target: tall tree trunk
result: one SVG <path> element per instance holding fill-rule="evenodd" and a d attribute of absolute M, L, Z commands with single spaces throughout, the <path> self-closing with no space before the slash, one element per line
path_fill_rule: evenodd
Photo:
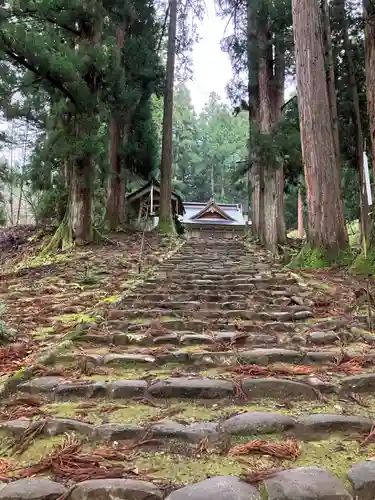
<path fill-rule="evenodd" d="M 367 8 L 364 9 L 365 29 L 366 38 L 365 47 L 366 75 L 367 98 L 368 116 L 370 129 L 371 145 L 372 167 L 374 180 L 375 178 L 375 8 L 371 2 L 364 2 Z"/>
<path fill-rule="evenodd" d="M 307 193 L 308 215 L 308 244 L 312 249 L 324 254 L 328 261 L 332 262 L 338 259 L 341 250 L 346 249 L 348 245 L 348 239 L 343 212 L 337 168 L 334 138 L 325 73 L 324 57 L 319 5 L 315 0 L 292 0 L 294 41 L 295 45 L 297 85 L 300 121 L 301 138 Z"/>
<path fill-rule="evenodd" d="M 120 152 L 121 148 L 121 135 L 123 120 L 119 113 L 113 110 L 110 118 L 109 127 L 110 138 L 109 153 L 110 172 L 109 174 L 107 192 L 107 218 L 110 229 L 114 230 L 123 225 L 125 216 L 124 209 L 125 183 L 125 175 L 122 169 L 122 164 Z M 117 58 L 120 65 L 121 63 L 121 52 L 124 46 L 125 25 L 117 27 L 116 38 Z"/>
<path fill-rule="evenodd" d="M 339 173 L 341 168 L 338 118 L 337 102 L 335 81 L 334 62 L 332 44 L 332 39 L 330 23 L 330 15 L 329 11 L 328 0 L 322 0 L 321 7 L 322 11 L 323 39 L 323 43 L 325 56 L 326 76 L 328 95 L 332 127 L 337 167 Z"/>
<path fill-rule="evenodd" d="M 375 8 L 372 3 L 363 1 L 364 10 L 365 32 L 365 54 L 366 76 L 367 100 L 368 117 L 370 132 L 372 165 L 373 175 L 375 175 L 375 21 Z M 357 258 L 353 265 L 354 268 L 366 274 L 375 274 L 375 215 L 373 210 L 368 242 L 368 248 L 366 248 L 366 252 L 362 252 Z"/>
<path fill-rule="evenodd" d="M 272 70 L 273 56 L 269 49 L 270 45 L 272 47 L 267 26 L 265 25 L 259 29 L 258 35 L 259 49 L 259 129 L 262 134 L 270 134 L 274 125 L 273 114 L 273 109 L 274 105 L 273 100 L 274 96 L 271 88 L 273 76 Z M 263 210 L 260 216 L 263 218 L 264 236 L 263 243 L 271 250 L 276 252 L 278 243 L 277 214 L 277 185 L 275 165 L 262 164 L 261 167 L 264 173 L 264 205 Z"/>
<path fill-rule="evenodd" d="M 264 174 L 255 153 L 253 132 L 256 125 L 259 103 L 259 82 L 258 78 L 259 64 L 258 42 L 257 37 L 256 14 L 255 9 L 252 8 L 252 0 L 247 0 L 247 55 L 248 77 L 249 124 L 248 161 L 250 172 L 249 176 L 251 193 L 252 233 L 254 237 L 262 242 L 264 241 L 264 218 L 262 217 L 264 204 Z"/>
<path fill-rule="evenodd" d="M 358 174 L 360 193 L 360 205 L 361 239 L 367 241 L 368 235 L 368 216 L 369 208 L 365 183 L 363 168 L 364 140 L 360 109 L 360 104 L 354 64 L 353 59 L 353 54 L 352 45 L 348 33 L 348 26 L 345 8 L 345 0 L 336 0 L 340 10 L 342 33 L 344 44 L 345 56 L 347 63 L 350 89 L 352 98 L 352 107 L 353 119 L 356 130 L 356 167 Z"/>
<path fill-rule="evenodd" d="M 260 48 L 259 71 L 259 129 L 264 134 L 270 134 L 277 125 L 281 117 L 281 108 L 284 99 L 285 53 L 283 41 L 283 35 L 279 33 L 275 34 L 275 44 L 272 44 L 272 35 L 266 25 L 259 31 L 258 36 Z M 279 244 L 285 242 L 286 238 L 284 211 L 284 176 L 282 164 L 275 158 L 274 164 L 263 164 L 264 178 L 264 209 L 262 214 L 264 219 L 264 244 L 276 254 Z"/>
<path fill-rule="evenodd" d="M 169 5 L 170 19 L 168 37 L 167 64 L 166 78 L 164 96 L 163 128 L 162 139 L 162 146 L 160 174 L 160 197 L 159 232 L 168 233 L 174 232 L 174 226 L 172 213 L 171 198 L 172 160 L 172 132 L 174 81 L 176 41 L 177 9 L 177 0 L 169 0 Z"/>

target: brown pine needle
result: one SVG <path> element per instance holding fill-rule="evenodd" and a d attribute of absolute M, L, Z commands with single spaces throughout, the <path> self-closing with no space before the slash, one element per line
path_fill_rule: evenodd
<path fill-rule="evenodd" d="M 301 451 L 299 443 L 294 440 L 287 440 L 279 443 L 262 440 L 254 440 L 244 444 L 236 446 L 229 450 L 229 456 L 255 453 L 267 455 L 278 458 L 289 459 L 295 459 L 299 456 Z"/>
<path fill-rule="evenodd" d="M 268 376 L 272 377 L 280 375 L 304 375 L 313 373 L 317 371 L 316 367 L 300 365 L 277 365 L 261 366 L 254 364 L 248 364 L 239 366 L 234 369 L 235 372 L 242 375 L 257 376 Z"/>
<path fill-rule="evenodd" d="M 375 424 L 374 424 L 371 429 L 370 433 L 366 437 L 360 444 L 362 446 L 366 446 L 374 442 L 375 440 Z"/>
<path fill-rule="evenodd" d="M 245 481 L 250 484 L 255 485 L 268 479 L 278 473 L 286 469 L 280 468 L 269 468 L 271 469 L 261 470 L 256 470 L 247 472 L 242 478 Z"/>

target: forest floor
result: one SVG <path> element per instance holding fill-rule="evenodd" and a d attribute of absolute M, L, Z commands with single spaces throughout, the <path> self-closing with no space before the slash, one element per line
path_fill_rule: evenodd
<path fill-rule="evenodd" d="M 346 499 L 351 486 L 346 473 L 354 463 L 367 460 L 375 454 L 373 423 L 375 419 L 375 336 L 372 315 L 373 280 L 350 276 L 345 270 L 292 271 L 273 261 L 264 250 L 236 241 L 189 242 L 161 238 L 156 234 L 145 235 L 140 269 L 141 234 L 111 234 L 112 245 L 84 247 L 41 259 L 37 253 L 44 243 L 45 231 L 24 228 L 0 234 L 0 302 L 7 309 L 1 315 L 6 330 L 14 330 L 15 343 L 0 349 L 0 372 L 3 395 L 0 411 L 0 479 L 7 482 L 24 477 L 50 477 L 65 488 L 87 479 L 121 477 L 150 481 L 163 492 L 218 475 L 246 476 L 253 485 L 263 481 L 271 500 L 273 481 L 303 486 L 311 480 L 312 488 L 334 487 Z M 328 476 L 298 477 L 299 466 L 320 466 Z M 149 492 L 145 485 L 151 500 L 163 497 L 158 489 Z M 295 476 L 280 477 L 280 469 L 291 469 Z"/>

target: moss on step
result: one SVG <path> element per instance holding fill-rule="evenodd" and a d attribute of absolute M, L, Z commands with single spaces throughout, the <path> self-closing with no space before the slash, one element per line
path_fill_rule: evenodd
<path fill-rule="evenodd" d="M 97 318 L 85 313 L 82 313 L 78 314 L 65 314 L 58 316 L 51 318 L 55 321 L 60 322 L 67 324 L 86 323 L 96 322 Z"/>
<path fill-rule="evenodd" d="M 122 295 L 113 295 L 115 296 L 110 296 L 103 299 L 98 303 L 100 304 L 110 304 L 114 303 L 122 298 Z"/>
<path fill-rule="evenodd" d="M 293 464 L 293 467 L 314 466 L 325 468 L 345 481 L 347 480 L 346 474 L 353 464 L 362 460 L 366 460 L 370 456 L 375 455 L 375 443 L 365 448 L 361 448 L 358 442 L 354 440 L 347 441 L 334 434 L 330 439 L 326 440 L 303 443 L 301 447 L 301 454 Z M 282 465 L 287 466 L 287 461 L 284 461 Z"/>
<path fill-rule="evenodd" d="M 44 340 L 49 337 L 53 335 L 55 332 L 55 328 L 53 327 L 40 327 L 30 333 L 32 337 L 37 340 Z"/>
<path fill-rule="evenodd" d="M 176 455 L 165 452 L 158 452 L 156 453 L 143 453 L 136 460 L 136 464 L 140 471 L 147 472 L 149 470 L 152 477 L 170 480 L 178 484 L 191 483 L 197 482 L 211 476 L 226 475 L 239 475 L 244 472 L 246 466 L 233 457 L 229 457 L 205 454 L 198 458 L 187 457 L 182 455 Z M 265 468 L 265 464 L 267 460 L 261 457 L 255 457 L 253 466 Z"/>
<path fill-rule="evenodd" d="M 367 408 L 353 403 L 344 403 L 337 398 L 331 397 L 325 405 L 312 402 L 297 402 L 287 407 L 281 407 L 272 400 L 264 399 L 258 404 L 254 403 L 235 404 L 231 405 L 226 402 L 217 403 L 189 400 L 170 399 L 165 407 L 162 402 L 155 407 L 137 402 L 125 402 L 121 400 L 100 400 L 87 407 L 80 402 L 66 402 L 46 404 L 42 409 L 53 416 L 60 418 L 81 418 L 83 414 L 86 421 L 95 424 L 103 423 L 104 419 L 112 423 L 142 424 L 147 425 L 151 420 L 171 419 L 184 424 L 206 421 L 220 421 L 233 415 L 243 412 L 273 412 L 288 415 L 298 416 L 316 414 L 344 414 L 356 415 L 375 418 L 375 397 L 366 398 Z"/>
<path fill-rule="evenodd" d="M 25 467 L 34 464 L 42 458 L 52 452 L 55 447 L 63 442 L 67 435 L 60 435 L 58 436 L 52 436 L 44 438 L 40 438 L 34 439 L 28 447 L 21 455 L 17 456 L 17 460 L 19 465 Z"/>

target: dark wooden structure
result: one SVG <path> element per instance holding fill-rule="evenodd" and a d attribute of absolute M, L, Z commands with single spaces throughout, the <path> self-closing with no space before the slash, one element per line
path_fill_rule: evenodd
<path fill-rule="evenodd" d="M 138 221 L 159 216 L 160 196 L 160 183 L 155 179 L 151 179 L 147 184 L 127 196 L 126 201 L 127 206 L 135 214 Z M 182 200 L 180 196 L 173 192 L 171 198 L 172 208 L 172 213 L 182 216 L 185 212 Z"/>

